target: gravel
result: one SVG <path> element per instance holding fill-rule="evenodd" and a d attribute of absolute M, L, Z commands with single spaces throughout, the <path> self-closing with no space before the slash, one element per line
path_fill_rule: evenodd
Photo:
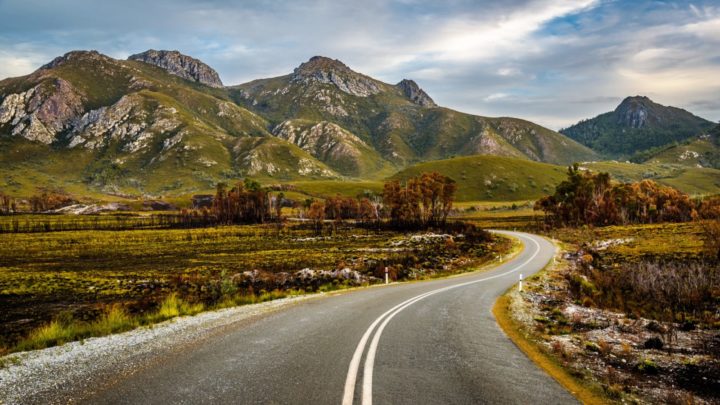
<path fill-rule="evenodd" d="M 0 358 L 0 387 L 0 404 L 56 404 L 77 402 L 118 379 L 131 374 L 140 368 L 159 361 L 175 352 L 227 328 L 313 297 L 311 294 L 262 303 L 207 312 L 194 316 L 177 318 L 158 324 L 118 334 L 88 339 L 42 350 L 13 354 Z"/>

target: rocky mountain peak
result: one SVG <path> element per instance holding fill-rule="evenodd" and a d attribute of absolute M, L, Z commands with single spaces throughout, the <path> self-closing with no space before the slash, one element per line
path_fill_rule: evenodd
<path fill-rule="evenodd" d="M 106 60 L 110 58 L 105 55 L 101 54 L 97 51 L 93 50 L 88 51 L 80 50 L 76 50 L 65 53 L 64 55 L 56 57 L 50 62 L 42 66 L 40 69 L 51 69 L 59 66 L 69 61 L 74 60 Z"/>
<path fill-rule="evenodd" d="M 647 125 L 649 119 L 655 104 L 647 96 L 632 96 L 624 99 L 615 111 L 617 115 L 618 124 L 631 128 L 641 128 Z"/>
<path fill-rule="evenodd" d="M 340 72 L 352 72 L 349 67 L 339 60 L 321 56 L 314 56 L 307 61 L 303 63 L 294 70 L 294 74 L 311 74 L 317 71 L 328 71 L 332 70 Z"/>
<path fill-rule="evenodd" d="M 645 127 L 649 121 L 663 121 L 662 114 L 657 114 L 655 110 L 664 108 L 658 105 L 645 96 L 632 96 L 624 99 L 614 112 L 617 114 L 617 123 L 626 127 L 638 129 Z"/>
<path fill-rule="evenodd" d="M 415 81 L 407 79 L 404 79 L 395 86 L 401 89 L 406 97 L 408 98 L 414 103 L 424 107 L 436 107 L 437 105 L 427 93 L 419 87 Z"/>
<path fill-rule="evenodd" d="M 206 64 L 199 60 L 183 54 L 178 51 L 156 50 L 149 50 L 142 53 L 131 55 L 127 60 L 132 60 L 139 61 L 157 66 L 164 69 L 170 73 L 184 79 L 197 82 L 211 87 L 220 88 L 224 87 L 217 72 Z"/>
<path fill-rule="evenodd" d="M 335 85 L 338 89 L 348 94 L 361 97 L 365 97 L 382 92 L 382 84 L 368 77 L 353 71 L 341 61 L 321 56 L 315 56 L 303 63 L 294 70 L 291 80 L 294 83 L 299 83 L 307 85 L 312 83 L 331 84 Z"/>

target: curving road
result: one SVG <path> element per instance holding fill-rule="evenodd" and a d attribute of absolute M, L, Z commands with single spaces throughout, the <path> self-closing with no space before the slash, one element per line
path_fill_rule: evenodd
<path fill-rule="evenodd" d="M 167 404 L 172 403 L 351 404 L 379 404 L 576 403 L 574 398 L 524 356 L 500 330 L 491 313 L 491 307 L 498 296 L 517 281 L 519 272 L 528 275 L 542 269 L 554 254 L 554 246 L 543 238 L 529 234 L 504 232 L 519 238 L 525 247 L 517 257 L 486 272 L 424 282 L 408 283 L 358 290 L 325 298 L 313 299 L 232 327 L 227 332 L 204 340 L 191 350 L 186 350 L 95 390 L 93 396 L 84 398 L 87 403 Z"/>

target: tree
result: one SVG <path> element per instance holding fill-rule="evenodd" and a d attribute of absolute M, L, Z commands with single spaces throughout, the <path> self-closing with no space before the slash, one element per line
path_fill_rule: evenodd
<path fill-rule="evenodd" d="M 554 194 L 539 199 L 535 205 L 535 210 L 542 210 L 545 214 L 546 221 L 553 224 L 574 226 L 586 224 L 599 226 L 632 223 L 677 222 L 689 221 L 695 214 L 695 205 L 687 195 L 673 188 L 660 185 L 650 180 L 624 184 L 613 183 L 609 174 L 605 173 L 594 174 L 588 171 L 582 171 L 576 164 L 568 168 L 567 178 L 557 186 Z"/>
<path fill-rule="evenodd" d="M 318 235 L 322 229 L 322 225 L 325 218 L 326 207 L 324 203 L 320 201 L 313 201 L 310 205 L 307 214 L 308 219 L 312 221 Z"/>
<path fill-rule="evenodd" d="M 400 227 L 435 226 L 444 225 L 453 203 L 456 190 L 456 183 L 451 179 L 438 173 L 422 173 L 419 177 L 410 178 L 403 185 L 398 181 L 390 181 L 385 184 L 383 194 L 383 200 L 388 211 L 392 223 Z"/>

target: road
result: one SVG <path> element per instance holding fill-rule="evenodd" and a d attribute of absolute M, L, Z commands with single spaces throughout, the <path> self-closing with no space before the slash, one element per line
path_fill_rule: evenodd
<path fill-rule="evenodd" d="M 576 403 L 575 399 L 527 358 L 500 330 L 491 312 L 495 299 L 518 280 L 518 273 L 529 275 L 543 268 L 554 254 L 554 246 L 543 238 L 527 234 L 507 232 L 521 239 L 525 247 L 519 255 L 489 271 L 443 279 L 370 288 L 307 301 L 230 328 L 225 333 L 210 337 L 192 349 L 183 351 L 103 387 L 96 387 L 94 395 L 84 399 L 86 403 L 166 404 L 229 403 L 291 404 L 477 404 Z"/>

